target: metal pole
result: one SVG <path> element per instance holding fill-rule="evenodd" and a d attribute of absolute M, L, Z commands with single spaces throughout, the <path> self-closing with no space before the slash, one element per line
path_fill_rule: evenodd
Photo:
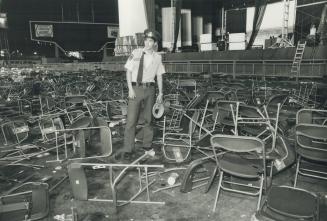
<path fill-rule="evenodd" d="M 62 23 L 64 20 L 64 11 L 63 4 L 61 1 L 61 15 Z"/>
<path fill-rule="evenodd" d="M 77 22 L 79 23 L 80 18 L 79 13 L 79 1 L 77 1 L 76 6 Z"/>
<path fill-rule="evenodd" d="M 305 4 L 298 6 L 295 7 L 298 8 L 310 6 L 314 5 L 323 4 L 327 3 L 327 1 L 319 1 L 321 2 L 317 2 Z"/>
<path fill-rule="evenodd" d="M 95 18 L 94 13 L 94 4 L 93 0 L 91 2 L 91 8 L 92 20 L 93 24 L 94 22 L 94 16 Z"/>

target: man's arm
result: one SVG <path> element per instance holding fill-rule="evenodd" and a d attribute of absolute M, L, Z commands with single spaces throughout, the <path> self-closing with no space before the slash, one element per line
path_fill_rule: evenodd
<path fill-rule="evenodd" d="M 135 94 L 134 90 L 132 86 L 132 72 L 129 70 L 126 71 L 126 76 L 128 88 L 129 93 L 128 97 L 132 99 L 136 97 Z"/>
<path fill-rule="evenodd" d="M 157 75 L 157 82 L 158 86 L 159 96 L 161 94 L 162 96 L 163 92 L 163 89 L 162 91 L 163 85 L 163 81 L 161 73 L 160 75 Z"/>
<path fill-rule="evenodd" d="M 157 98 L 156 102 L 158 103 L 162 103 L 163 101 L 163 79 L 162 74 L 158 74 L 160 75 L 157 75 L 157 79 L 158 91 L 159 92 Z"/>
<path fill-rule="evenodd" d="M 163 79 L 162 75 L 165 73 L 165 69 L 162 62 L 162 57 L 160 56 L 159 66 L 157 72 L 157 81 L 159 93 L 157 99 L 156 103 L 162 103 L 163 101 Z"/>

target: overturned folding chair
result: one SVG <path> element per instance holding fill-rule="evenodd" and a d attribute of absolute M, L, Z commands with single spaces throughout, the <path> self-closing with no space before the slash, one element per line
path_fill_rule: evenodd
<path fill-rule="evenodd" d="M 112 152 L 112 142 L 111 131 L 106 121 L 100 118 L 82 117 L 75 121 L 69 128 L 52 131 L 56 134 L 56 159 L 50 161 L 60 161 L 68 159 L 74 159 L 97 158 L 101 158 L 110 156 Z M 59 142 L 58 137 L 63 137 L 63 142 Z M 60 150 L 64 150 L 64 156 L 60 155 Z M 69 144 L 72 144 L 72 151 L 69 151 Z M 69 140 L 70 136 L 73 140 Z"/>
<path fill-rule="evenodd" d="M 1 134 L 0 136 L 4 143 L 0 146 L 13 146 L 21 144 L 24 141 L 28 138 L 30 130 L 26 122 L 22 120 L 11 120 L 13 121 L 8 121 L 1 124 L 0 126 L 1 130 Z"/>
<path fill-rule="evenodd" d="M 13 189 L 5 195 L 0 197 L 0 220 L 7 221 L 38 220 L 43 218 L 47 216 L 49 212 L 49 195 L 48 184 L 42 183 L 25 183 L 20 186 Z"/>
<path fill-rule="evenodd" d="M 181 118 L 179 127 L 174 126 L 173 128 L 166 128 L 166 116 L 164 119 L 163 142 L 162 150 L 165 158 L 171 162 L 175 162 L 180 163 L 186 160 L 190 155 L 191 150 L 192 146 L 192 137 L 195 130 L 196 126 L 192 121 L 185 116 L 182 115 L 187 114 L 192 114 L 192 119 L 196 122 L 198 121 L 200 113 L 198 110 L 190 111 L 186 113 L 182 110 L 180 110 Z"/>
<path fill-rule="evenodd" d="M 152 150 L 144 152 L 144 154 L 130 164 L 114 164 L 110 163 L 106 164 L 102 163 L 90 163 L 84 162 L 80 163 L 80 161 L 76 162 L 72 161 L 68 166 L 68 172 L 73 194 L 75 199 L 78 200 L 98 202 L 108 202 L 113 203 L 115 212 L 117 212 L 118 207 L 126 205 L 130 203 L 164 205 L 164 202 L 156 202 L 151 200 L 150 186 L 156 181 L 149 176 L 149 170 L 154 169 L 163 168 L 163 165 L 152 165 L 142 164 L 140 162 L 148 157 L 153 157 L 156 153 Z M 107 186 L 105 195 L 102 189 L 101 196 L 92 196 L 92 190 L 88 184 L 88 178 L 94 179 L 95 173 L 101 173 L 106 175 L 99 180 L 106 182 L 103 186 Z M 130 195 L 123 186 L 127 184 L 132 187 Z M 127 174 L 136 173 L 137 175 L 133 176 L 132 181 Z M 98 188 L 96 193 L 99 193 Z M 132 196 L 127 197 L 128 195 Z"/>
<path fill-rule="evenodd" d="M 316 194 L 306 190 L 292 187 L 284 186 L 273 186 L 269 191 L 266 198 L 262 204 L 261 209 L 255 214 L 256 220 L 267 220 L 266 217 L 270 220 L 290 221 L 303 220 L 319 221 L 319 199 Z"/>

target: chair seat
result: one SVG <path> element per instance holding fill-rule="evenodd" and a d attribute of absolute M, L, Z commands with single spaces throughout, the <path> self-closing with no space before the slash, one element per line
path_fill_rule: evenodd
<path fill-rule="evenodd" d="M 303 149 L 297 149 L 297 153 L 301 156 L 308 159 L 321 162 L 327 162 L 327 151 L 323 152 L 324 151 L 318 151 Z"/>
<path fill-rule="evenodd" d="M 84 117 L 80 118 L 73 122 L 69 127 L 69 129 L 84 128 L 90 125 L 91 121 L 91 118 L 89 117 Z"/>
<path fill-rule="evenodd" d="M 65 97 L 65 102 L 67 103 L 74 104 L 79 103 L 83 103 L 85 99 L 86 99 L 84 95 L 72 95 L 74 96 L 69 96 Z"/>
<path fill-rule="evenodd" d="M 247 178 L 255 178 L 259 177 L 263 170 L 262 167 L 262 160 L 260 159 L 247 159 L 236 154 L 230 153 L 225 153 L 219 160 L 219 165 L 220 167 L 223 171 L 235 176 Z"/>
<path fill-rule="evenodd" d="M 306 218 L 313 217 L 317 210 L 318 206 L 318 202 L 315 196 L 308 192 L 303 190 L 286 187 L 272 187 L 268 195 L 267 203 L 267 207 L 278 213 L 291 216 L 291 217 Z"/>

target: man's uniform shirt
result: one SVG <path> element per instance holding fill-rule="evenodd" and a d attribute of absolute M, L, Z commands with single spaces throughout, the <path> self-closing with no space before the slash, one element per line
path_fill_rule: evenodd
<path fill-rule="evenodd" d="M 145 53 L 144 55 L 143 78 L 142 82 L 154 82 L 154 80 L 155 76 L 164 74 L 165 73 L 165 69 L 162 63 L 162 57 L 156 52 L 151 53 L 153 54 L 149 54 Z M 124 67 L 128 70 L 132 72 L 132 82 L 137 82 L 137 78 L 138 72 L 139 67 L 142 54 L 145 51 L 141 48 L 133 50 Z"/>

